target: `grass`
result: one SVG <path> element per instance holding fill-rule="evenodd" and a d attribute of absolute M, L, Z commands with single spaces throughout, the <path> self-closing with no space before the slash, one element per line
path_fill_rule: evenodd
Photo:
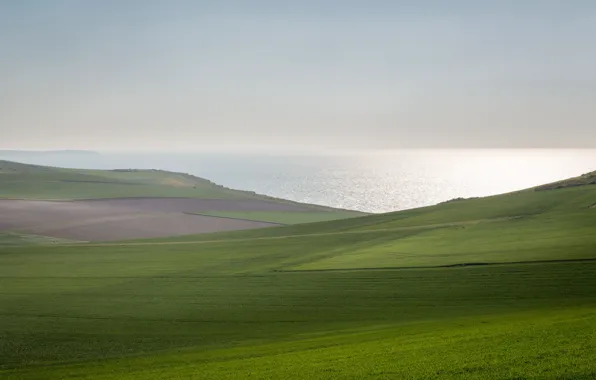
<path fill-rule="evenodd" d="M 262 376 L 269 372 L 275 377 L 287 375 L 305 363 L 317 363 L 310 371 L 329 368 L 344 376 L 360 377 L 352 366 L 387 371 L 396 365 L 386 349 L 390 346 L 406 350 L 414 341 L 419 351 L 449 356 L 434 366 L 452 370 L 463 370 L 461 361 L 481 365 L 468 353 L 482 351 L 494 356 L 495 362 L 476 375 L 489 375 L 496 366 L 514 366 L 517 356 L 505 342 L 511 340 L 519 347 L 534 347 L 523 356 L 545 356 L 552 346 L 562 350 L 582 350 L 583 357 L 570 356 L 584 371 L 593 370 L 591 358 L 596 352 L 590 329 L 594 328 L 596 308 L 596 263 L 548 263 L 441 269 L 423 269 L 387 271 L 271 273 L 232 275 L 209 268 L 189 270 L 188 261 L 174 257 L 167 259 L 158 251 L 145 253 L 149 264 L 142 260 L 143 254 L 116 250 L 107 256 L 73 248 L 45 248 L 43 253 L 21 251 L 3 256 L 2 297 L 2 361 L 6 376 L 26 378 L 64 378 L 97 375 L 98 366 L 112 373 L 131 372 L 130 378 L 165 377 L 210 373 L 212 378 L 231 376 L 246 366 Z M 422 358 L 410 353 L 397 364 L 399 371 L 406 371 Z M 493 349 L 495 338 L 509 355 L 501 358 Z M 572 330 L 574 335 L 555 334 L 561 325 Z M 562 364 L 545 361 L 539 365 L 547 368 Z M 380 355 L 384 360 L 370 361 L 373 355 Z M 516 337 L 507 335 L 513 324 Z M 466 342 L 468 349 L 462 351 L 460 341 Z M 515 365 L 521 371 L 525 365 L 521 362 Z"/>
<path fill-rule="evenodd" d="M 0 161 L 0 198 L 37 199 L 83 199 L 129 197 L 179 197 L 202 198 L 226 198 L 249 197 L 249 193 L 227 189 L 200 178 L 180 173 L 152 170 L 126 171 L 117 171 L 66 169 L 24 164 L 7 161 Z"/>
<path fill-rule="evenodd" d="M 353 211 L 345 211 L 339 210 L 337 211 L 309 211 L 305 212 L 297 211 L 294 212 L 290 211 L 211 211 L 196 213 L 194 214 L 202 215 L 245 220 L 275 223 L 286 225 L 300 224 L 351 218 L 367 214 Z"/>
<path fill-rule="evenodd" d="M 70 243 L 71 241 L 65 239 L 61 239 L 50 237 L 37 235 L 33 235 L 13 232 L 0 232 L 0 248 L 11 248 L 19 246 L 34 245 L 40 245 L 63 244 Z"/>
<path fill-rule="evenodd" d="M 245 250 L 268 256 L 269 270 L 312 270 L 386 268 L 512 262 L 546 260 L 596 258 L 596 235 L 593 230 L 596 223 L 596 209 L 589 207 L 596 201 L 596 187 L 586 186 L 547 191 L 528 190 L 498 196 L 445 203 L 436 206 L 385 214 L 333 221 L 259 230 L 151 240 L 147 243 L 209 242 L 216 240 L 222 252 L 227 250 L 241 252 Z"/>
<path fill-rule="evenodd" d="M 414 323 L 395 328 L 360 329 L 328 335 L 305 337 L 298 341 L 279 342 L 246 347 L 205 351 L 177 351 L 118 361 L 104 361 L 82 366 L 73 365 L 50 368 L 41 376 L 34 370 L 20 373 L 30 379 L 42 378 L 75 378 L 98 379 L 111 378 L 116 373 L 119 379 L 203 379 L 270 378 L 328 378 L 332 379 L 355 378 L 389 379 L 394 378 L 492 379 L 515 378 L 559 378 L 592 379 L 596 369 L 592 359 L 593 351 L 584 348 L 594 346 L 594 310 L 578 308 L 560 312 L 538 313 L 521 313 L 505 316 L 493 316 L 480 319 L 460 318 L 447 323 L 435 322 Z M 6 373 L 7 379 L 20 377 Z"/>
<path fill-rule="evenodd" d="M 214 199 L 237 199 L 266 200 L 287 203 L 296 203 L 289 201 L 257 194 L 253 192 L 229 189 L 205 179 L 186 174 L 159 170 L 99 170 L 69 169 L 25 164 L 9 161 L 0 160 L 0 198 L 55 200 L 91 199 L 133 197 L 168 197 Z M 327 207 L 311 205 L 306 205 L 318 212 L 333 211 L 338 210 Z"/>
<path fill-rule="evenodd" d="M 564 188 L 581 186 L 590 185 L 596 185 L 596 171 L 586 173 L 580 176 L 549 184 L 547 184 L 537 187 L 538 191 L 558 189 Z"/>
<path fill-rule="evenodd" d="M 559 378 L 589 379 L 596 377 L 596 247 L 596 208 L 596 186 L 578 186 L 545 191 L 528 190 L 499 196 L 449 202 L 437 206 L 380 215 L 259 230 L 109 244 L 13 247 L 0 250 L 0 376 L 8 379 L 81 378 L 97 379 L 310 378 L 444 378 L 448 379 Z"/>

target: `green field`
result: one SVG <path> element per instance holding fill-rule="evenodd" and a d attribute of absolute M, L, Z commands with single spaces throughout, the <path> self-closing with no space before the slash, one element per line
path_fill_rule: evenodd
<path fill-rule="evenodd" d="M 43 236 L 11 232 L 0 232 L 0 248 L 12 248 L 21 246 L 34 245 L 52 245 L 59 244 L 74 243 L 65 239 L 61 239 Z"/>
<path fill-rule="evenodd" d="M 267 229 L 108 244 L 6 247 L 0 253 L 0 377 L 19 379 L 81 379 L 326 378 L 379 379 L 412 378 L 495 379 L 549 378 L 589 379 L 596 378 L 596 220 L 596 186 L 587 185 L 540 191 L 532 189 L 493 197 L 448 202 L 436 206 L 388 214 Z"/>

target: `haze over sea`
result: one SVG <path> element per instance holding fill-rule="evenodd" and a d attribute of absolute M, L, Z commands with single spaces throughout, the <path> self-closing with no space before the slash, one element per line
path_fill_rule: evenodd
<path fill-rule="evenodd" d="M 188 173 L 203 177 L 225 186 L 297 201 L 371 212 L 386 212 L 430 205 L 458 197 L 484 196 L 513 191 L 582 174 L 596 169 L 596 150 L 545 150 L 531 149 L 503 150 L 499 149 L 461 150 L 405 150 L 317 154 L 240 153 L 103 153 L 99 155 L 71 154 L 32 155 L 28 154 L 4 156 L 0 158 L 29 163 L 65 167 L 96 169 L 132 168 L 147 169 L 160 169 Z"/>

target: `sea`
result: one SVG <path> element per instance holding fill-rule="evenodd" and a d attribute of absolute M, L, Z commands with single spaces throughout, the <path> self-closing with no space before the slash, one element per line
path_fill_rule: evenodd
<path fill-rule="evenodd" d="M 485 196 L 514 191 L 578 175 L 596 170 L 596 149 L 565 150 L 529 149 L 494 149 L 422 150 L 418 149 L 321 153 L 285 153 L 159 152 L 104 152 L 97 154 L 66 153 L 62 154 L 23 154 L 4 156 L 0 158 L 27 163 L 86 169 L 121 169 L 125 168 L 158 169 L 187 173 L 206 178 L 224 186 L 296 201 L 376 213 L 407 209 L 431 205 L 452 199 Z"/>

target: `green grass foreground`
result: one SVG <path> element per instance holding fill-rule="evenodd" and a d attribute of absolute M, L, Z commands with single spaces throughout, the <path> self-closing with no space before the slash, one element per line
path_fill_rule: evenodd
<path fill-rule="evenodd" d="M 115 271 L 117 253 L 104 258 L 89 252 L 49 252 L 30 273 L 3 274 L 2 283 L 2 376 L 9 378 L 217 378 L 239 378 L 251 373 L 254 378 L 304 377 L 375 378 L 438 376 L 456 378 L 499 378 L 535 374 L 559 378 L 571 375 L 588 378 L 596 374 L 593 358 L 596 353 L 596 262 L 498 265 L 482 267 L 345 272 L 312 272 L 222 276 L 194 273 L 179 267 L 177 272 L 155 274 L 159 265 L 145 266 L 134 258 L 124 261 L 122 271 Z M 70 254 L 82 256 L 67 265 L 82 268 L 73 272 L 55 261 L 71 259 Z M 2 265 L 15 268 L 16 264 L 5 257 Z"/>
<path fill-rule="evenodd" d="M 596 186 L 589 185 L 542 191 L 529 190 L 486 198 L 454 201 L 431 207 L 366 217 L 258 230 L 110 244 L 7 248 L 0 250 L 0 377 L 10 379 L 165 379 L 244 378 L 267 379 L 288 378 L 383 379 L 408 378 L 491 379 L 512 378 L 592 379 L 596 377 L 596 208 Z"/>

